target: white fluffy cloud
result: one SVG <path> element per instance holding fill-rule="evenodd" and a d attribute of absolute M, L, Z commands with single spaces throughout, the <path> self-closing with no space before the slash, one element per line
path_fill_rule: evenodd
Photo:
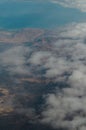
<path fill-rule="evenodd" d="M 26 65 L 26 59 L 25 55 L 29 54 L 27 55 L 29 55 L 30 51 L 31 51 L 29 47 L 28 48 L 22 45 L 18 46 L 15 46 L 14 48 L 14 46 L 0 53 L 0 65 L 10 72 L 10 73 L 15 74 L 29 74 L 29 69 Z"/>
<path fill-rule="evenodd" d="M 35 65 L 37 69 L 38 66 L 39 68 L 39 65 L 46 70 L 45 73 L 45 77 L 52 78 L 56 78 L 58 81 L 58 77 L 62 77 L 63 74 L 65 79 L 66 76 L 64 75 L 65 73 L 70 74 L 75 70 L 81 70 L 84 74 L 86 71 L 85 67 L 86 61 L 86 43 L 85 45 L 86 39 L 86 24 L 84 23 L 81 24 L 73 24 L 62 29 L 58 32 L 57 33 L 57 39 L 58 39 L 56 43 L 53 43 L 52 50 L 50 51 L 41 51 L 41 50 L 36 52 L 32 54 L 31 58 L 29 60 L 30 63 Z"/>
<path fill-rule="evenodd" d="M 47 59 L 45 55 L 45 59 L 46 59 L 44 63 L 40 62 L 40 65 L 44 68 L 46 69 L 45 77 L 49 78 L 53 78 L 58 81 L 66 82 L 69 85 L 64 87 L 60 90 L 60 88 L 55 91 L 57 92 L 50 94 L 49 94 L 45 97 L 46 101 L 44 110 L 42 113 L 42 118 L 41 122 L 44 123 L 50 124 L 54 127 L 58 129 L 63 128 L 61 129 L 74 130 L 85 130 L 86 128 L 86 37 L 86 24 L 84 23 L 80 24 L 74 24 L 66 27 L 60 30 L 57 37 L 59 37 L 58 38 L 57 42 L 53 44 L 53 48 L 51 52 L 50 51 L 51 54 Z M 58 85 L 57 88 L 59 87 Z"/>
<path fill-rule="evenodd" d="M 69 7 L 74 8 L 80 9 L 82 12 L 86 12 L 86 0 L 51 0 L 52 2 L 57 3 L 63 6 L 71 8 Z"/>
<path fill-rule="evenodd" d="M 58 129 L 63 128 L 61 129 L 72 130 L 85 130 L 86 128 L 86 23 L 83 23 L 79 24 L 73 24 L 60 29 L 57 32 L 57 42 L 56 42 L 52 44 L 52 48 L 48 49 L 48 50 L 44 48 L 40 49 L 35 48 L 33 52 L 30 48 L 23 46 L 19 46 L 10 48 L 4 52 L 0 53 L 0 65 L 2 65 L 7 68 L 10 72 L 14 73 L 26 72 L 26 75 L 27 74 L 29 70 L 27 69 L 32 69 L 33 73 L 35 71 L 39 73 L 41 69 L 45 70 L 43 74 L 46 78 L 50 78 L 56 81 L 65 82 L 63 83 L 68 85 L 62 88 L 61 86 L 61 91 L 59 86 L 57 86 L 56 92 L 51 94 L 48 94 L 45 98 L 46 100 L 45 107 L 42 113 L 42 117 L 41 122 L 50 124 L 54 127 Z M 27 66 L 27 64 L 30 64 L 30 67 Z M 26 57 L 27 54 L 27 59 Z M 41 75 L 42 77 L 42 72 Z"/>

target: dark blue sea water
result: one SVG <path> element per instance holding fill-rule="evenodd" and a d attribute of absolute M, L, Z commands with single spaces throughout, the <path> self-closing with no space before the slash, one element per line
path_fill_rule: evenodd
<path fill-rule="evenodd" d="M 21 28 L 27 27 L 36 28 L 47 28 L 49 29 L 64 25 L 73 22 L 85 22 L 86 20 L 86 13 L 83 13 L 76 9 L 73 9 L 60 6 L 60 5 L 48 2 L 44 2 L 30 1 L 29 2 L 25 1 L 9 1 L 5 2 L 0 2 L 0 28 L 10 29 Z"/>

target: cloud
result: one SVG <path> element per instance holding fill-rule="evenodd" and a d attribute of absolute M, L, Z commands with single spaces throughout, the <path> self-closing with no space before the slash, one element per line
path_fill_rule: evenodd
<path fill-rule="evenodd" d="M 46 124 L 50 124 L 55 128 L 61 129 L 60 128 L 71 130 L 77 130 L 75 129 L 81 130 L 86 129 L 86 74 L 83 73 L 78 70 L 79 71 L 74 70 L 74 71 L 71 76 L 70 76 L 68 80 L 69 84 L 69 87 L 62 88 L 62 90 L 57 90 L 57 92 L 52 94 L 47 95 L 46 100 L 45 108 L 43 112 L 42 113 L 43 118 L 42 118 L 41 122 Z"/>
<path fill-rule="evenodd" d="M 26 57 L 24 56 L 28 55 L 29 57 L 30 50 L 29 46 L 28 48 L 22 45 L 18 46 L 15 46 L 14 48 L 14 46 L 8 49 L 7 49 L 4 51 L 0 53 L 0 65 L 6 69 L 8 71 L 10 72 L 8 73 L 15 74 L 29 74 L 29 69 L 26 64 Z"/>
<path fill-rule="evenodd" d="M 65 7 L 71 8 L 69 7 L 73 8 L 76 8 L 82 11 L 82 12 L 86 12 L 86 0 L 50 0 L 54 3 L 57 3 Z"/>
<path fill-rule="evenodd" d="M 42 113 L 42 116 L 41 123 L 47 124 L 51 124 L 52 127 L 59 129 L 61 128 L 65 130 L 65 129 L 70 130 L 85 130 L 86 128 L 86 37 L 86 24 L 84 23 L 80 23 L 82 24 L 73 24 L 65 27 L 58 32 L 57 41 L 58 42 L 53 43 L 53 46 L 50 56 L 47 57 L 43 64 L 41 61 L 40 64 L 46 70 L 45 75 L 45 77 L 49 78 L 53 78 L 54 80 L 58 82 L 58 81 L 63 82 L 67 84 L 67 86 L 62 85 L 61 90 L 59 85 L 57 86 L 56 91 L 55 93 L 52 93 L 45 96 L 45 101 L 44 109 Z"/>
<path fill-rule="evenodd" d="M 44 60 L 49 59 L 47 58 L 51 56 L 51 53 L 49 52 L 44 51 L 41 51 L 33 53 L 30 59 L 29 58 L 29 62 L 35 65 L 41 65 L 43 61 L 46 61 Z"/>
<path fill-rule="evenodd" d="M 61 129 L 74 130 L 82 130 L 86 129 L 86 23 L 81 23 L 77 24 L 71 24 L 62 28 L 57 30 L 57 32 L 55 36 L 58 40 L 50 46 L 50 49 L 43 45 L 43 49 L 41 45 L 41 48 L 36 46 L 27 47 L 23 45 L 20 45 L 7 49 L 0 53 L 0 66 L 2 66 L 12 74 L 26 74 L 26 75 L 30 72 L 32 72 L 30 76 L 33 74 L 36 76 L 39 75 L 44 77 L 47 79 L 53 79 L 53 83 L 54 82 L 56 81 L 58 85 L 54 94 L 52 91 L 52 93 L 45 96 L 45 105 L 43 110 L 42 115 L 41 123 L 52 125 L 52 127 L 54 127 L 58 129 L 63 128 Z M 22 106 L 17 108 L 20 108 L 18 109 L 16 108 L 17 112 L 21 107 L 21 114 L 23 111 L 23 113 L 28 115 L 29 111 L 28 112 L 26 107 L 24 111 Z M 62 82 L 64 86 L 59 86 L 58 82 Z M 33 110 L 31 115 L 35 116 Z M 42 74 L 40 72 L 43 70 Z M 36 75 L 35 74 L 34 72 L 36 72 Z"/>
<path fill-rule="evenodd" d="M 53 43 L 52 48 L 52 49 L 47 51 L 39 50 L 41 51 L 36 51 L 33 53 L 32 54 L 29 60 L 29 64 L 30 63 L 35 66 L 39 69 L 39 66 L 41 66 L 41 68 L 45 69 L 45 74 L 44 76 L 48 78 L 54 78 L 58 79 L 58 77 L 62 77 L 62 74 L 66 79 L 67 75 L 72 73 L 72 71 L 77 69 L 77 70 L 86 71 L 85 68 L 86 58 L 86 43 L 85 45 L 86 40 L 85 36 L 86 32 L 86 24 L 84 23 L 81 24 L 73 24 L 64 28 L 57 32 L 57 42 Z M 64 74 L 66 73 L 66 75 L 64 75 Z"/>

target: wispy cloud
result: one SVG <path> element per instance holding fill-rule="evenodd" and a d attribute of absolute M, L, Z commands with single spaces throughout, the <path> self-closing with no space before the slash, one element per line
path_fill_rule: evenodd
<path fill-rule="evenodd" d="M 73 8 L 76 8 L 82 11 L 82 12 L 86 12 L 86 0 L 51 0 L 52 2 L 57 3 L 63 6 L 71 8 L 69 7 Z"/>

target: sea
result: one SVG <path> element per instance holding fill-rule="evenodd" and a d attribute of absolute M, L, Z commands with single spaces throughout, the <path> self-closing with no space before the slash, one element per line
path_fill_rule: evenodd
<path fill-rule="evenodd" d="M 58 26 L 63 26 L 67 24 L 73 23 L 84 22 L 86 21 L 86 13 L 84 13 L 77 9 L 71 8 L 67 8 L 62 6 L 58 4 L 52 3 L 48 1 L 47 0 L 43 2 L 44 1 L 28 0 L 27 1 L 21 0 L 4 0 L 2 3 L 2 0 L 1 0 L 0 5 L 0 29 L 11 29 L 28 28 L 36 28 L 51 29 L 58 28 Z"/>

